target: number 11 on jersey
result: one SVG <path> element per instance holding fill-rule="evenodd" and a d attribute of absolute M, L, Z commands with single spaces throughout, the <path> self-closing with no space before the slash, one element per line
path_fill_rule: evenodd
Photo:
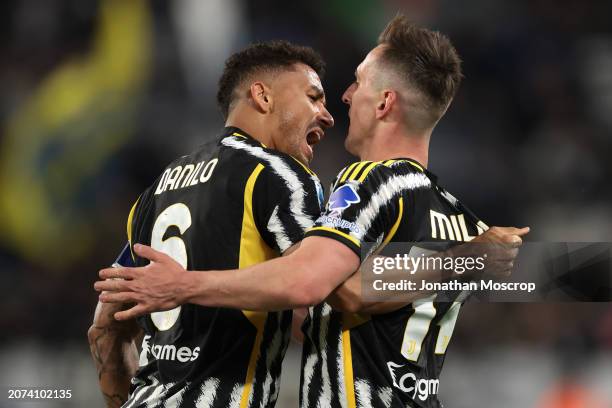
<path fill-rule="evenodd" d="M 431 322 L 436 315 L 436 310 L 433 302 L 436 298 L 436 294 L 418 300 L 413 303 L 414 312 L 410 317 L 407 322 L 401 347 L 401 354 L 409 361 L 417 362 L 422 348 L 422 344 L 430 329 Z M 440 320 L 438 324 L 440 328 L 436 342 L 435 354 L 444 354 L 451 338 L 459 312 L 462 303 L 456 301 L 449 309 Z"/>

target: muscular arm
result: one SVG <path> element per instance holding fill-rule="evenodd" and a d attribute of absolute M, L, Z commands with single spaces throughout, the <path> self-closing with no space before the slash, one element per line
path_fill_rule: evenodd
<path fill-rule="evenodd" d="M 335 310 L 352 313 L 375 314 L 380 314 L 389 313 L 407 305 L 419 299 L 430 295 L 432 291 L 416 290 L 408 292 L 403 292 L 399 295 L 397 300 L 389 296 L 377 302 L 366 302 L 362 295 L 362 282 L 367 285 L 372 285 L 372 273 L 365 273 L 365 275 L 370 278 L 366 283 L 363 269 L 370 267 L 367 260 L 359 270 L 352 275 L 330 294 L 326 300 Z M 448 274 L 441 271 L 433 270 L 421 270 L 416 272 L 421 279 L 430 282 L 441 282 Z M 385 271 L 385 280 L 392 281 L 403 277 L 406 271 Z M 436 256 L 444 256 L 441 253 Z"/>
<path fill-rule="evenodd" d="M 206 306 L 234 308 L 252 310 L 281 310 L 305 307 L 321 302 L 343 281 L 359 267 L 359 257 L 346 246 L 329 238 L 319 237 L 309 237 L 303 240 L 299 248 L 289 255 L 239 270 L 209 271 L 202 273 L 187 273 L 169 257 L 144 246 L 134 248 L 139 255 L 153 260 L 148 266 L 141 268 L 108 268 L 100 272 L 101 278 L 126 276 L 128 280 L 111 280 L 95 282 L 95 289 L 116 292 L 102 294 L 99 299 L 104 302 L 136 302 L 136 306 L 129 311 L 117 313 L 115 318 L 124 319 L 156 310 L 167 310 L 184 303 L 192 303 Z"/>
<path fill-rule="evenodd" d="M 127 399 L 130 387 L 130 382 L 138 367 L 138 357 L 136 343 L 142 335 L 142 331 L 137 325 L 135 320 L 119 322 L 114 319 L 113 314 L 122 310 L 123 306 L 119 304 L 104 304 L 99 302 L 97 305 L 92 326 L 88 329 L 88 337 L 90 349 L 98 374 L 100 388 L 108 408 L 120 407 Z"/>
<path fill-rule="evenodd" d="M 138 245 L 134 247 L 137 254 L 152 261 L 147 267 L 133 268 L 126 267 L 105 269 L 99 272 L 102 279 L 117 277 L 126 280 L 109 280 L 96 282 L 94 286 L 99 291 L 110 291 L 100 295 L 101 302 L 120 303 L 137 303 L 132 309 L 114 314 L 119 321 L 156 311 L 168 310 L 185 303 L 192 303 L 206 306 L 256 310 L 281 310 L 304 307 L 322 302 L 359 267 L 359 257 L 344 244 L 325 237 L 311 236 L 303 240 L 298 250 L 289 255 L 239 270 L 209 271 L 202 273 L 188 273 L 170 257 L 147 246 Z M 529 228 L 519 229 L 511 227 L 494 227 L 473 241 L 505 244 L 496 249 L 493 245 L 487 262 L 495 261 L 498 265 L 493 269 L 502 275 L 509 273 L 522 241 L 520 237 L 528 232 Z M 473 247 L 460 245 L 455 248 L 465 249 L 470 255 Z M 401 303 L 406 304 L 413 300 L 402 298 Z M 354 299 L 362 300 L 358 292 Z M 415 291 L 414 297 L 424 295 Z M 437 280 L 445 276 L 438 275 Z"/>
<path fill-rule="evenodd" d="M 518 248 L 522 243 L 521 237 L 529 232 L 529 228 L 518 229 L 511 227 L 494 227 L 477 237 L 469 243 L 462 244 L 441 252 L 430 255 L 430 257 L 450 258 L 465 257 L 478 257 L 486 253 L 488 257 L 485 270 L 481 272 L 493 277 L 507 277 L 510 273 L 513 266 L 513 262 L 518 253 Z M 366 285 L 372 285 L 374 279 L 381 278 L 365 271 L 371 271 L 374 255 L 364 262 L 361 268 L 340 285 L 329 297 L 327 301 L 334 309 L 347 312 L 373 314 L 382 314 L 394 311 L 421 298 L 429 296 L 434 291 L 418 290 L 403 292 L 393 297 L 389 295 L 385 298 L 378 302 L 365 302 L 362 295 L 362 283 Z M 441 282 L 450 278 L 470 278 L 469 272 L 461 276 L 443 269 L 428 269 L 422 267 L 415 271 L 413 276 L 430 283 Z M 387 281 L 397 281 L 405 277 L 406 270 L 386 270 L 383 277 Z"/>

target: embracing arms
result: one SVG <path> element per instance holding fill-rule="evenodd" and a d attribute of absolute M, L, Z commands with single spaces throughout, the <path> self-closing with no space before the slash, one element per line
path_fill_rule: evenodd
<path fill-rule="evenodd" d="M 168 310 L 186 302 L 206 306 L 235 308 L 253 310 L 279 310 L 309 306 L 327 300 L 342 310 L 372 313 L 383 313 L 400 307 L 410 302 L 376 304 L 363 302 L 361 298 L 359 277 L 356 273 L 347 284 L 340 285 L 360 267 L 359 257 L 343 244 L 331 239 L 313 236 L 303 240 L 299 248 L 289 255 L 239 270 L 209 271 L 202 273 L 186 273 L 182 267 L 168 256 L 143 245 L 135 245 L 134 249 L 137 255 L 152 260 L 148 266 L 137 268 L 108 268 L 100 271 L 100 277 L 104 279 L 120 277 L 126 280 L 108 280 L 96 282 L 95 290 L 108 291 L 99 295 L 102 302 L 122 303 L 129 302 L 137 304 L 132 308 L 115 314 L 116 319 L 123 320 L 158 310 Z M 505 244 L 497 247 L 488 259 L 497 275 L 508 274 L 522 242 L 521 236 L 528 232 L 528 228 L 493 227 L 472 242 Z M 442 279 L 440 273 L 432 274 L 431 281 Z M 415 291 L 415 299 L 428 295 Z M 454 251 L 471 247 L 460 245 Z"/>
<path fill-rule="evenodd" d="M 141 339 L 142 333 L 135 320 L 120 322 L 115 320 L 113 315 L 122 310 L 123 306 L 119 304 L 107 304 L 98 302 L 95 312 L 93 323 L 88 331 L 89 346 L 98 374 L 100 388 L 108 408 L 120 407 L 127 399 L 132 378 L 138 367 L 138 357 L 136 345 L 137 341 Z"/>
<path fill-rule="evenodd" d="M 151 260 L 151 264 L 141 268 L 106 268 L 99 273 L 101 278 L 125 277 L 126 280 L 108 280 L 96 282 L 96 290 L 111 291 L 100 295 L 101 302 L 135 302 L 136 306 L 127 311 L 115 313 L 115 317 L 122 320 L 159 310 L 167 310 L 184 303 L 192 303 L 205 306 L 237 308 L 251 310 L 280 310 L 304 307 L 322 302 L 332 291 L 359 267 L 359 257 L 345 245 L 327 238 L 319 237 L 308 237 L 302 241 L 300 247 L 291 254 L 239 270 L 209 271 L 202 273 L 185 273 L 184 269 L 168 256 L 143 245 L 135 245 L 134 249 L 137 254 Z"/>

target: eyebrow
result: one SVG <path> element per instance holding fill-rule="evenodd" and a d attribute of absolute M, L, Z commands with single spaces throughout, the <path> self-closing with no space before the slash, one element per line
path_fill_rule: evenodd
<path fill-rule="evenodd" d="M 315 95 L 316 99 L 318 99 L 322 100 L 323 105 L 326 106 L 326 100 L 325 93 L 322 88 L 319 87 L 314 85 L 310 85 L 310 90 L 315 92 L 317 94 Z"/>

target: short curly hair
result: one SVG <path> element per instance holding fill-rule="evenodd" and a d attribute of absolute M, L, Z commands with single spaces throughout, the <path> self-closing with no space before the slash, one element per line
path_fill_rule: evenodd
<path fill-rule="evenodd" d="M 219 81 L 217 96 L 217 102 L 224 117 L 227 118 L 232 103 L 236 97 L 236 89 L 244 80 L 255 73 L 265 71 L 287 70 L 291 69 L 293 64 L 302 63 L 313 69 L 322 80 L 325 70 L 325 64 L 321 56 L 311 47 L 296 45 L 287 41 L 277 40 L 253 44 L 229 57 L 226 62 L 222 75 Z"/>

